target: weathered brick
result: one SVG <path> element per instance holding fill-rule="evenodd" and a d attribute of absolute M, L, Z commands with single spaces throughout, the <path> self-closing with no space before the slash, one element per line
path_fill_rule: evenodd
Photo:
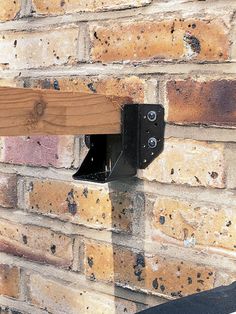
<path fill-rule="evenodd" d="M 3 295 L 11 297 L 16 298 L 19 296 L 20 284 L 20 270 L 16 267 L 12 267 L 8 265 L 2 264 L 0 264 L 0 294 Z"/>
<path fill-rule="evenodd" d="M 32 260 L 39 262 L 45 262 L 59 266 L 67 267 L 71 265 L 73 256 L 72 251 L 72 239 L 62 234 L 53 232 L 52 230 L 46 228 L 30 225 L 25 225 L 14 223 L 6 220 L 0 219 L 0 251 L 23 257 Z"/>
<path fill-rule="evenodd" d="M 4 173 L 0 174 L 0 206 L 5 207 L 12 207 L 16 206 L 17 198 L 17 180 L 16 175 L 12 174 L 2 174 Z"/>
<path fill-rule="evenodd" d="M 189 79 L 186 80 L 172 81 L 167 82 L 168 112 L 168 121 L 183 124 L 198 123 L 224 125 L 236 125 L 236 80 L 226 80 L 196 81 Z"/>
<path fill-rule="evenodd" d="M 166 197 L 158 197 L 154 205 L 153 214 L 151 218 L 152 234 L 152 238 L 155 240 L 162 238 L 165 236 L 171 237 L 166 241 L 173 241 L 177 240 L 186 247 L 193 247 L 197 245 L 209 246 L 228 249 L 236 252 L 236 232 L 235 228 L 236 220 L 236 208 L 209 204 L 204 205 L 197 202 L 180 200 Z"/>
<path fill-rule="evenodd" d="M 91 0 L 84 1 L 70 0 L 63 0 L 65 1 L 57 0 L 53 0 L 49 1 L 45 0 L 33 0 L 33 4 L 35 9 L 38 14 L 44 14 L 57 15 L 61 14 L 78 12 L 89 11 L 93 12 L 98 11 L 121 9 L 128 8 L 137 7 L 149 4 L 153 0 L 95 0 L 97 1 Z"/>
<path fill-rule="evenodd" d="M 59 283 L 36 274 L 30 276 L 29 287 L 30 299 L 32 303 L 42 308 L 46 308 L 50 312 L 60 314 L 69 313 L 67 314 L 88 313 L 104 314 L 127 313 L 137 313 L 135 303 L 106 295 L 88 291 L 85 289 L 77 289 L 73 288 L 67 283 Z"/>
<path fill-rule="evenodd" d="M 17 79 L 13 79 L 1 78 L 0 81 L 0 87 L 23 87 L 23 80 Z"/>
<path fill-rule="evenodd" d="M 108 96 L 111 95 L 122 97 L 130 97 L 135 102 L 140 103 L 144 103 L 144 92 L 146 84 L 144 80 L 134 76 L 117 78 L 113 77 L 75 77 L 71 78 L 67 77 L 55 78 L 50 78 L 42 80 L 40 79 L 26 79 L 26 83 L 27 87 L 42 88 L 58 88 L 63 91 L 76 91 L 103 94 Z"/>
<path fill-rule="evenodd" d="M 3 138 L 3 148 L 1 156 L 1 161 L 7 163 L 26 165 L 41 166 L 47 167 L 50 166 L 61 168 L 61 167 L 70 168 L 72 165 L 74 157 L 73 155 L 74 141 L 74 136 L 33 136 L 31 137 L 7 137 Z"/>
<path fill-rule="evenodd" d="M 78 28 L 62 28 L 60 29 L 48 30 L 36 32 L 16 32 L 0 33 L 0 64 L 7 64 L 9 68 L 26 68 L 45 67 L 55 65 L 72 64 L 77 61 L 77 46 Z"/>
<path fill-rule="evenodd" d="M 0 5 L 0 21 L 6 21 L 14 19 L 17 15 L 20 10 L 21 6 L 21 1 L 19 0 L 1 0 Z"/>
<path fill-rule="evenodd" d="M 87 277 L 91 280 L 99 280 L 113 282 L 120 285 L 175 297 L 179 297 L 209 289 L 213 287 L 214 281 L 214 270 L 208 267 L 172 258 L 159 256 L 149 257 L 144 255 L 143 252 L 136 252 L 126 248 L 108 244 L 95 242 L 87 242 L 85 246 L 85 265 Z"/>
<path fill-rule="evenodd" d="M 236 281 L 236 273 L 233 273 L 227 272 L 224 270 L 217 272 L 215 282 L 215 286 L 222 286 L 229 285 Z"/>
<path fill-rule="evenodd" d="M 146 169 L 140 172 L 141 177 L 152 181 L 154 180 L 166 183 L 187 184 L 193 186 L 201 186 L 219 188 L 225 188 L 225 173 L 224 150 L 224 145 L 220 144 L 203 142 L 191 140 L 185 140 L 173 138 L 166 139 L 164 150 L 159 157 L 154 160 Z"/>
<path fill-rule="evenodd" d="M 130 232 L 132 229 L 132 224 L 133 202 L 132 197 L 127 193 L 110 193 L 106 190 L 102 188 L 98 189 L 77 184 L 56 181 L 44 180 L 46 181 L 36 180 L 28 182 L 27 195 L 27 207 L 30 211 L 66 220 L 79 224 L 84 224 L 90 227 L 99 228 L 112 228 L 123 231 Z"/>
<path fill-rule="evenodd" d="M 111 23 L 105 26 L 91 26 L 90 31 L 93 48 L 91 54 L 92 60 L 105 62 L 129 60 L 133 61 L 137 60 L 164 59 L 178 59 L 183 60 L 192 59 L 201 61 L 206 60 L 213 61 L 224 60 L 228 59 L 229 49 L 229 41 L 227 31 L 224 25 L 221 21 L 217 20 L 208 21 L 204 20 L 185 19 L 176 19 L 174 20 L 152 21 L 146 21 L 130 23 Z"/>

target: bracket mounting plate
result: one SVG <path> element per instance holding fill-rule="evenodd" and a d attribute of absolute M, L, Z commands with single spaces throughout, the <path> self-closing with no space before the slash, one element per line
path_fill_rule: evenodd
<path fill-rule="evenodd" d="M 123 106 L 122 113 L 122 117 L 121 134 L 103 135 L 92 135 L 86 136 L 89 143 L 89 151 L 78 171 L 73 177 L 75 180 L 89 181 L 103 183 L 129 177 L 136 175 L 138 169 L 144 169 L 162 152 L 164 143 L 164 130 L 165 126 L 164 117 L 164 108 L 160 105 L 150 105 L 131 104 Z"/>

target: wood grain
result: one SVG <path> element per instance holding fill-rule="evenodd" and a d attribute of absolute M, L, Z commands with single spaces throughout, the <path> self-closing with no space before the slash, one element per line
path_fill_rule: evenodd
<path fill-rule="evenodd" d="M 126 103 L 132 102 L 129 98 L 109 97 L 103 95 L 74 92 L 68 92 L 49 90 L 42 90 L 6 87 L 0 87 L 0 136 L 54 135 L 100 134 L 116 134 L 120 133 L 120 123 L 122 106 Z"/>

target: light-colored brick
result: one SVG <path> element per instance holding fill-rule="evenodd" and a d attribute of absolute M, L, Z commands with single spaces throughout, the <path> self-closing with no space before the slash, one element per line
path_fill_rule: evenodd
<path fill-rule="evenodd" d="M 23 87 L 23 82 L 24 84 L 23 80 L 17 79 L 12 79 L 8 78 L 10 79 L 4 78 L 6 79 L 0 78 L 0 87 Z"/>
<path fill-rule="evenodd" d="M 201 186 L 219 188 L 225 188 L 225 176 L 224 145 L 220 144 L 203 142 L 191 140 L 186 140 L 171 138 L 166 140 L 164 150 L 159 157 L 154 160 L 145 170 L 139 172 L 140 177 L 152 181 L 157 181 L 165 183 L 186 184 L 193 186 Z"/>
<path fill-rule="evenodd" d="M 178 123 L 182 123 L 186 124 L 197 123 L 217 125 L 236 125 L 236 108 L 235 104 L 236 100 L 236 80 L 220 80 L 200 81 L 196 81 L 189 79 L 185 80 L 172 80 L 167 83 L 168 121 Z"/>
<path fill-rule="evenodd" d="M 10 20 L 15 19 L 21 8 L 21 0 L 1 0 L 0 5 L 0 21 L 6 21 Z"/>
<path fill-rule="evenodd" d="M 149 4 L 153 0 L 89 0 L 85 1 L 71 0 L 63 0 L 65 1 L 57 0 L 53 0 L 49 1 L 45 0 L 33 0 L 33 4 L 37 14 L 41 14 L 58 15 L 68 13 L 81 12 L 88 11 L 93 12 L 97 11 L 112 10 L 128 8 L 137 7 Z"/>
<path fill-rule="evenodd" d="M 2 264 L 0 264 L 0 295 L 8 296 L 14 298 L 18 298 L 19 294 L 20 294 L 20 271 L 17 267 L 13 267 L 8 265 Z"/>
<path fill-rule="evenodd" d="M 42 308 L 46 308 L 49 312 L 57 314 L 65 314 L 63 313 L 72 314 L 85 313 L 90 314 L 97 313 L 95 314 L 135 313 L 137 312 L 135 303 L 118 298 L 89 291 L 82 289 L 73 289 L 70 284 L 66 283 L 58 282 L 45 278 L 36 274 L 30 276 L 29 287 L 30 299 L 32 303 Z"/>
<path fill-rule="evenodd" d="M 33 136 L 31 137 L 8 137 L 2 138 L 3 143 L 2 148 L 1 161 L 7 163 L 26 165 L 41 166 L 47 167 L 51 166 L 59 168 L 63 167 L 66 168 L 70 168 L 72 165 L 74 157 L 73 155 L 74 141 L 74 136 Z"/>
<path fill-rule="evenodd" d="M 16 175 L 12 174 L 2 174 L 4 173 L 0 174 L 0 206 L 4 207 L 11 208 L 16 206 L 17 198 L 17 180 Z"/>
<path fill-rule="evenodd" d="M 27 206 L 30 211 L 54 217 L 58 217 L 62 220 L 70 221 L 74 223 L 88 225 L 86 226 L 97 228 L 113 228 L 117 230 L 129 232 L 132 230 L 132 224 L 133 202 L 132 197 L 127 193 L 110 193 L 106 190 L 102 188 L 96 188 L 88 187 L 85 185 L 47 180 L 43 181 L 39 180 L 35 180 L 28 182 L 28 195 L 26 195 L 28 202 Z"/>
<path fill-rule="evenodd" d="M 146 86 L 145 80 L 141 79 L 136 76 L 118 78 L 112 76 L 108 77 L 74 77 L 70 78 L 66 77 L 56 78 L 52 78 L 41 80 L 33 79 L 27 80 L 27 85 L 31 87 L 38 88 L 59 88 L 63 91 L 76 91 L 103 94 L 108 96 L 110 95 L 122 97 L 129 97 L 135 102 L 139 103 L 143 103 L 144 101 L 145 86 Z"/>
<path fill-rule="evenodd" d="M 30 68 L 45 67 L 55 65 L 72 64 L 77 61 L 77 48 L 78 28 L 60 28 L 62 29 L 47 30 L 35 32 L 18 32 L 0 33 L 0 64 L 8 64 L 8 67 L 12 69 L 19 69 Z"/>
<path fill-rule="evenodd" d="M 196 245 L 201 245 L 205 247 L 211 247 L 224 248 L 229 250 L 236 251 L 236 232 L 235 228 L 236 222 L 236 208 L 233 208 L 210 204 L 199 204 L 198 202 L 181 200 L 165 197 L 158 197 L 154 205 L 153 214 L 151 218 L 152 234 L 153 240 L 159 240 L 166 236 L 170 238 L 165 241 L 173 241 L 185 246 L 186 247 L 193 247 Z"/>
<path fill-rule="evenodd" d="M 59 266 L 67 267 L 71 265 L 73 256 L 72 251 L 72 239 L 62 234 L 53 232 L 49 229 L 41 227 L 30 225 L 25 225 L 17 224 L 6 220 L 0 219 L 0 251 L 23 257 L 38 262 L 44 262 L 52 264 Z"/>
<path fill-rule="evenodd" d="M 191 59 L 202 61 L 208 60 L 213 61 L 227 60 L 229 52 L 229 41 L 227 31 L 223 23 L 217 19 L 212 21 L 193 19 L 172 19 L 160 21 L 145 21 L 129 23 L 110 23 L 105 26 L 91 26 L 90 32 L 93 48 L 92 47 L 91 57 L 93 61 L 111 62 L 114 61 L 135 61 L 155 59 L 161 59 L 168 60 L 172 59 L 185 60 Z"/>
<path fill-rule="evenodd" d="M 85 246 L 85 265 L 87 277 L 91 280 L 100 280 L 110 282 L 114 282 L 119 285 L 125 286 L 174 297 L 179 297 L 209 289 L 213 287 L 214 281 L 214 270 L 208 267 L 188 262 L 174 258 L 168 258 L 160 256 L 149 257 L 144 255 L 143 252 L 136 252 L 126 248 L 108 244 L 95 242 L 88 242 Z"/>

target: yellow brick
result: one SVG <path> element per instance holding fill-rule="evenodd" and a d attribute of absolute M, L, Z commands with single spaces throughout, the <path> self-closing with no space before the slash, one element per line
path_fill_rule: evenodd
<path fill-rule="evenodd" d="M 47 308 L 48 311 L 59 314 L 65 313 L 70 314 L 86 313 L 87 314 L 106 314 L 127 313 L 129 314 L 137 312 L 135 303 L 118 298 L 89 291 L 85 289 L 73 289 L 70 284 L 66 283 L 62 284 L 45 278 L 36 274 L 30 276 L 29 288 L 30 290 L 30 298 L 32 303 L 43 308 Z"/>
<path fill-rule="evenodd" d="M 153 233 L 153 239 L 157 239 L 166 234 L 172 240 L 178 240 L 181 245 L 190 246 L 200 245 L 225 248 L 231 250 L 236 250 L 236 232 L 235 228 L 236 222 L 236 208 L 213 205 L 203 205 L 196 202 L 191 202 L 169 198 L 163 197 L 159 197 L 156 201 L 154 207 L 152 219 Z"/>
<path fill-rule="evenodd" d="M 25 225 L 17 224 L 6 220 L 0 219 L 0 251 L 8 253 L 15 255 L 22 256 L 28 259 L 37 261 L 38 262 L 45 262 L 59 266 L 67 267 L 71 265 L 73 256 L 72 251 L 72 240 L 68 237 L 64 235 L 54 232 L 46 228 L 29 225 Z"/>
<path fill-rule="evenodd" d="M 20 282 L 20 271 L 17 267 L 13 267 L 8 265 L 2 264 L 0 264 L 0 295 L 3 295 L 11 297 L 16 298 L 19 296 Z"/>
<path fill-rule="evenodd" d="M 57 0 L 53 0 L 49 1 L 45 0 L 33 0 L 33 4 L 37 13 L 42 14 L 57 15 L 69 13 L 88 11 L 100 11 L 112 9 L 122 9 L 132 7 L 137 7 L 149 4 L 152 0 L 89 0 L 85 1 L 71 0 L 63 0 L 65 1 Z"/>
<path fill-rule="evenodd" d="M 0 64 L 8 64 L 10 68 L 24 68 L 45 67 L 53 65 L 71 64 L 77 61 L 77 46 L 78 28 L 67 29 L 62 27 L 61 29 L 57 29 L 48 31 L 30 32 L 7 32 L 0 34 Z"/>
<path fill-rule="evenodd" d="M 28 207 L 30 211 L 40 213 L 54 217 L 58 217 L 61 219 L 70 221 L 74 223 L 83 224 L 96 228 L 114 228 L 117 230 L 121 230 L 130 232 L 132 229 L 132 223 L 133 201 L 131 197 L 128 193 L 110 193 L 105 189 L 102 188 L 98 189 L 81 185 L 70 183 L 46 180 L 46 181 L 35 180 L 28 183 Z"/>
<path fill-rule="evenodd" d="M 208 21 L 196 19 L 175 19 L 173 20 L 169 19 L 161 21 L 145 21 L 129 23 L 123 23 L 111 22 L 104 26 L 91 26 L 90 31 L 90 35 L 93 46 L 91 56 L 93 61 L 109 62 L 116 61 L 128 61 L 158 59 L 170 60 L 171 59 L 186 60 L 190 59 L 215 61 L 228 59 L 229 51 L 229 40 L 227 31 L 223 23 L 218 20 Z"/>
<path fill-rule="evenodd" d="M 135 76 L 119 78 L 112 77 L 96 78 L 97 77 L 87 78 L 78 77 L 68 78 L 69 77 L 53 79 L 36 80 L 30 80 L 31 87 L 40 88 L 54 88 L 55 83 L 62 91 L 76 91 L 103 94 L 108 96 L 110 95 L 124 97 L 131 97 L 134 102 L 140 103 L 144 103 L 144 97 L 145 81 Z"/>
<path fill-rule="evenodd" d="M 224 149 L 224 145 L 220 144 L 213 144 L 191 140 L 185 140 L 172 138 L 167 140 L 166 139 L 164 150 L 161 154 L 150 166 L 140 173 L 140 176 L 145 179 L 152 181 L 157 181 L 165 183 L 187 184 L 193 186 L 200 186 L 220 188 L 225 188 L 225 172 Z"/>
<path fill-rule="evenodd" d="M 5 207 L 11 208 L 16 206 L 17 200 L 17 179 L 16 175 L 12 174 L 2 174 L 4 173 L 0 174 L 0 206 Z"/>
<path fill-rule="evenodd" d="M 19 11 L 20 11 L 21 5 L 21 0 L 1 0 L 0 3 L 0 21 L 6 21 L 14 19 Z"/>
<path fill-rule="evenodd" d="M 114 282 L 120 285 L 175 297 L 179 297 L 210 289 L 214 286 L 214 270 L 209 267 L 207 267 L 181 260 L 159 256 L 149 257 L 145 256 L 142 252 L 136 252 L 126 248 L 97 242 L 88 242 L 85 246 L 85 255 L 86 259 L 85 263 L 86 273 L 87 277 L 91 280 L 99 280 L 103 281 Z"/>

